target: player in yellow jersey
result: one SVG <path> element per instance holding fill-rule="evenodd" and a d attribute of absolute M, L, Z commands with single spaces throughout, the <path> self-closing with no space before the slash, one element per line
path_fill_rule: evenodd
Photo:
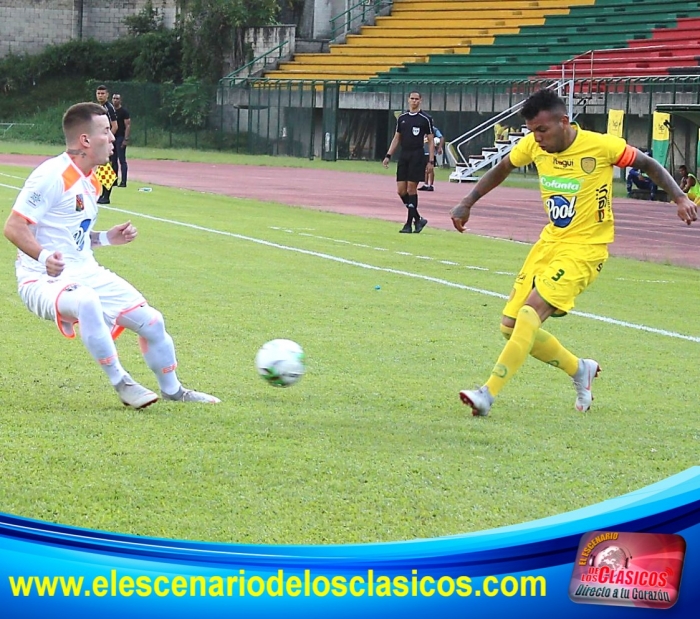
<path fill-rule="evenodd" d="M 471 192 L 451 211 L 453 225 L 460 232 L 464 231 L 472 207 L 478 200 L 503 182 L 514 169 L 535 162 L 539 176 L 542 198 L 549 220 L 538 241 L 532 248 L 516 279 L 502 316 L 501 331 L 507 342 L 487 382 L 480 389 L 460 391 L 461 400 L 478 416 L 488 415 L 495 398 L 524 362 L 528 355 L 561 369 L 572 377 L 576 393 L 575 408 L 583 412 L 589 410 L 592 401 L 591 384 L 601 369 L 595 360 L 578 358 L 540 326 L 548 317 L 566 315 L 574 306 L 575 298 L 597 278 L 608 256 L 607 245 L 614 240 L 614 221 L 612 207 L 613 167 L 635 166 L 644 172 L 676 202 L 678 217 L 688 225 L 697 220 L 696 206 L 661 165 L 620 138 L 584 130 L 570 122 L 564 101 L 553 91 L 547 89 L 536 92 L 525 101 L 521 113 L 530 131 L 501 162 L 482 177 Z"/>

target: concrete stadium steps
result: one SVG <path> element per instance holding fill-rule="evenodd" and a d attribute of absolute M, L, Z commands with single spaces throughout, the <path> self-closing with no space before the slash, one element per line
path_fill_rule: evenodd
<path fill-rule="evenodd" d="M 520 29 L 516 27 L 498 28 L 472 27 L 458 27 L 452 24 L 448 27 L 436 27 L 431 24 L 430 33 L 431 37 L 463 39 L 483 38 L 484 40 L 491 39 L 500 34 L 517 34 Z M 402 29 L 391 29 L 389 34 L 387 28 L 379 28 L 375 26 L 364 27 L 361 35 L 349 35 L 349 40 L 366 41 L 370 39 L 377 39 L 386 40 L 387 36 L 391 37 L 392 41 L 399 41 L 405 39 L 415 40 L 416 36 L 414 30 Z"/>
<path fill-rule="evenodd" d="M 519 29 L 526 25 L 542 25 L 545 21 L 545 16 L 525 19 L 520 17 L 497 19 L 447 19 L 435 18 L 430 20 L 430 30 L 447 28 L 471 30 L 475 29 L 484 30 L 496 34 L 504 30 Z M 399 31 L 408 29 L 413 30 L 418 29 L 423 30 L 423 20 L 394 18 L 374 25 L 363 26 L 362 33 L 376 29 L 380 29 L 392 34 Z M 413 31 L 414 37 L 417 32 Z"/>
<path fill-rule="evenodd" d="M 316 80 L 349 81 L 364 81 L 376 76 L 375 70 L 352 70 L 347 68 L 337 67 L 332 70 L 327 71 L 309 70 L 300 69 L 280 71 L 270 71 L 265 73 L 264 78 L 274 80 L 307 80 L 312 81 Z"/>
<path fill-rule="evenodd" d="M 445 37 L 433 36 L 432 34 L 419 37 L 411 37 L 409 36 L 393 38 L 390 41 L 385 38 L 373 37 L 365 37 L 361 35 L 349 35 L 346 50 L 364 47 L 378 47 L 388 49 L 412 47 L 418 45 L 421 47 L 428 47 L 432 49 L 451 48 L 457 45 L 491 45 L 496 37 L 492 36 L 466 37 L 464 35 L 453 37 Z M 345 53 L 353 53 L 349 51 Z"/>
<path fill-rule="evenodd" d="M 338 49 L 335 53 L 330 55 L 341 57 L 348 59 L 354 56 L 380 56 L 402 54 L 413 56 L 426 56 L 430 54 L 438 55 L 455 53 L 458 48 L 463 53 L 469 52 L 469 45 L 465 45 L 457 43 L 449 47 L 440 48 L 430 45 L 418 44 L 416 41 L 403 44 L 399 41 L 383 47 L 376 45 L 361 45 L 349 46 Z"/>
<path fill-rule="evenodd" d="M 432 10 L 455 10 L 456 8 L 475 9 L 485 9 L 490 10 L 503 5 L 503 1 L 483 0 L 430 0 L 427 2 L 424 0 L 403 0 L 394 4 L 394 10 L 398 12 L 412 11 L 418 8 L 423 9 L 427 3 Z M 568 4 L 559 0 L 508 0 L 507 5 L 510 9 L 529 9 L 560 8 Z M 594 4 L 595 0 L 582 0 L 577 4 L 586 5 L 590 5 Z"/>
<path fill-rule="evenodd" d="M 356 65 L 373 65 L 379 63 L 384 63 L 393 66 L 399 65 L 403 63 L 420 62 L 425 62 L 427 56 L 414 54 L 388 55 L 385 50 L 379 49 L 374 53 L 370 53 L 371 50 L 365 55 L 354 54 L 345 56 L 338 54 L 305 54 L 298 61 L 282 63 L 280 67 L 292 68 L 296 66 L 300 68 L 310 66 L 348 66 L 349 64 Z"/>
<path fill-rule="evenodd" d="M 519 10 L 501 8 L 502 4 L 494 2 L 494 8 L 474 10 L 467 5 L 462 8 L 456 8 L 452 10 L 436 11 L 431 8 L 412 11 L 401 12 L 394 8 L 391 15 L 376 18 L 376 25 L 384 25 L 394 20 L 407 26 L 420 24 L 423 30 L 427 24 L 432 24 L 433 20 L 444 21 L 464 21 L 476 20 L 480 21 L 509 20 L 515 21 L 523 19 L 541 19 L 546 15 L 567 15 L 570 9 L 566 6 L 566 2 L 559 2 L 559 8 L 546 9 L 534 8 Z M 423 4 L 430 5 L 429 1 L 425 0 Z M 395 2 L 394 7 L 399 3 Z"/>
<path fill-rule="evenodd" d="M 396 67 L 416 66 L 425 62 L 429 55 L 454 54 L 468 54 L 474 46 L 490 47 L 498 36 L 516 35 L 523 27 L 543 24 L 548 16 L 564 16 L 574 7 L 588 8 L 597 0 L 510 0 L 506 3 L 501 0 L 394 0 L 391 15 L 377 18 L 374 26 L 364 26 L 359 35 L 348 34 L 345 44 L 331 44 L 329 56 L 338 62 L 319 61 L 316 54 L 296 54 L 291 62 L 282 63 L 277 70 L 266 72 L 263 77 L 273 79 L 365 80 L 387 72 Z"/>
<path fill-rule="evenodd" d="M 463 12 L 474 13 L 486 13 L 490 16 L 496 16 L 504 13 L 520 15 L 539 12 L 553 14 L 559 12 L 565 12 L 573 5 L 582 6 L 595 4 L 595 0 L 575 0 L 571 2 L 559 0 L 511 0 L 505 1 L 473 0 L 428 0 L 404 0 L 394 3 L 391 15 L 402 16 L 413 13 L 425 12 L 427 7 L 430 12 L 449 13 Z"/>

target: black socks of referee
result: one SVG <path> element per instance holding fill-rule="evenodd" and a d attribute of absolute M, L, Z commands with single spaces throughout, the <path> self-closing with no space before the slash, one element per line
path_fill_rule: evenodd
<path fill-rule="evenodd" d="M 408 211 L 406 225 L 410 226 L 412 222 L 416 225 L 420 222 L 420 216 L 418 212 L 418 195 L 416 194 L 413 195 L 405 194 L 401 196 L 401 198 L 405 205 Z"/>

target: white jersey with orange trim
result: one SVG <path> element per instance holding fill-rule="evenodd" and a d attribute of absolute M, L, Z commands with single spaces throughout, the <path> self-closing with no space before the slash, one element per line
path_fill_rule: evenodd
<path fill-rule="evenodd" d="M 95 224 L 98 212 L 96 200 L 102 188 L 93 172 L 87 177 L 79 170 L 67 152 L 44 162 L 31 173 L 14 203 L 13 211 L 30 223 L 30 229 L 38 242 L 44 249 L 61 252 L 65 264 L 64 275 L 69 276 L 74 272 L 82 273 L 93 271 L 99 267 L 93 254 L 89 235 Z M 45 273 L 45 266 L 18 249 L 16 272 L 19 283 Z"/>

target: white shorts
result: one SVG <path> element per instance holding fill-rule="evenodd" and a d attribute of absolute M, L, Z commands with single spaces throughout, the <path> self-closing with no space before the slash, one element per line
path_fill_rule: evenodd
<path fill-rule="evenodd" d="M 93 289 L 98 295 L 102 306 L 105 323 L 111 329 L 113 338 L 117 338 L 124 329 L 116 324 L 119 316 L 147 302 L 140 292 L 124 279 L 104 267 L 100 266 L 86 275 L 82 274 L 78 277 L 63 274 L 58 277 L 51 277 L 44 273 L 35 278 L 28 278 L 19 284 L 19 294 L 26 307 L 33 313 L 41 318 L 54 321 L 62 335 L 69 338 L 75 338 L 74 325 L 78 320 L 58 315 L 58 300 L 62 293 L 72 290 L 82 285 Z"/>

